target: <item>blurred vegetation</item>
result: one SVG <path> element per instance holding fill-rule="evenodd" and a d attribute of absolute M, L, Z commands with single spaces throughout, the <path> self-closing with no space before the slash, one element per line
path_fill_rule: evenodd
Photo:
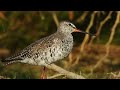
<path fill-rule="evenodd" d="M 9 56 L 13 55 L 13 54 L 18 52 L 33 42 L 41 38 L 49 35 L 55 32 L 56 32 L 59 22 L 65 20 L 70 21 L 76 25 L 76 27 L 80 29 L 97 35 L 96 39 L 88 36 L 81 33 L 73 33 L 74 41 L 74 46 L 73 50 L 69 56 L 63 60 L 61 61 L 56 62 L 56 64 L 70 71 L 72 71 L 76 73 L 81 74 L 87 78 L 120 78 L 120 72 L 119 74 L 120 66 L 120 34 L 120 23 L 119 25 L 120 20 L 119 11 L 0 11 L 0 59 L 4 59 Z M 40 78 L 41 70 L 42 72 L 42 67 L 40 66 L 34 66 L 26 64 L 23 64 L 19 63 L 10 65 L 6 67 L 3 67 L 1 62 L 0 65 L 0 76 L 3 76 L 8 77 L 14 79 L 27 79 L 36 78 L 34 79 Z M 52 71 L 53 70 L 48 70 L 46 75 L 50 76 L 54 75 L 56 72 Z M 66 78 L 64 77 L 58 77 L 61 78 Z"/>

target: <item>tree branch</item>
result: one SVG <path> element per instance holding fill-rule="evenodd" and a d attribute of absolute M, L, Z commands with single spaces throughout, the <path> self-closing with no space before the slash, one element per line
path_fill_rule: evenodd
<path fill-rule="evenodd" d="M 93 24 L 95 17 L 95 16 L 97 12 L 95 10 L 91 15 L 90 23 L 89 24 L 86 30 L 86 31 L 88 34 Z M 84 51 L 84 47 L 87 42 L 88 42 L 89 37 L 90 36 L 86 34 L 84 39 L 81 45 L 80 50 L 82 53 Z"/>
<path fill-rule="evenodd" d="M 57 16 L 55 12 L 53 12 L 52 15 L 54 21 L 57 27 L 59 26 L 59 21 Z"/>
<path fill-rule="evenodd" d="M 89 11 L 84 11 L 84 12 L 76 21 L 77 23 L 81 23 L 86 17 L 88 15 Z"/>
<path fill-rule="evenodd" d="M 72 72 L 70 72 L 66 70 L 65 70 L 62 68 L 54 64 L 49 64 L 51 65 L 46 65 L 46 67 L 55 71 L 61 74 L 63 74 L 67 76 L 68 78 L 73 79 L 85 79 L 83 76 L 76 74 Z"/>
<path fill-rule="evenodd" d="M 118 11 L 117 14 L 115 22 L 111 30 L 110 38 L 109 39 L 107 43 L 106 42 L 106 46 L 110 45 L 111 41 L 112 42 L 115 32 L 116 28 L 120 21 L 119 22 L 120 15 L 120 11 Z"/>
<path fill-rule="evenodd" d="M 120 12 L 119 10 L 117 13 L 117 14 L 115 22 L 111 30 L 111 32 L 108 42 L 106 44 L 106 52 L 105 56 L 102 57 L 93 68 L 91 71 L 92 72 L 99 66 L 101 65 L 103 60 L 104 60 L 108 57 L 109 53 L 110 45 L 112 41 L 115 34 L 115 30 L 116 30 L 118 23 L 119 25 Z"/>
<path fill-rule="evenodd" d="M 108 15 L 107 15 L 103 21 L 101 21 L 97 31 L 96 34 L 97 38 L 100 34 L 101 32 L 101 30 L 103 26 L 111 17 L 111 15 L 113 11 L 110 11 Z M 89 45 L 91 45 L 93 41 L 96 37 L 92 37 L 94 38 L 91 38 Z"/>

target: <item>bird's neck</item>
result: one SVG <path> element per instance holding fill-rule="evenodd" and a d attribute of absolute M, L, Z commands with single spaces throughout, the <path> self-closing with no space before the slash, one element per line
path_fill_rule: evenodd
<path fill-rule="evenodd" d="M 65 39 L 69 39 L 73 40 L 73 37 L 71 33 L 68 33 L 58 32 L 56 33 L 57 37 L 61 37 L 59 38 L 63 39 L 67 38 Z"/>
<path fill-rule="evenodd" d="M 59 30 L 57 30 L 58 35 L 59 34 L 62 34 L 66 36 L 71 36 L 73 34 L 70 33 Z"/>

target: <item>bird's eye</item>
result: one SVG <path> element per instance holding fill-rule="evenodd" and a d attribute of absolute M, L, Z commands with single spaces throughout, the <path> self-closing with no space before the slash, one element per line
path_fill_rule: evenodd
<path fill-rule="evenodd" d="M 70 23 L 68 25 L 74 28 L 77 28 L 75 26 Z"/>
<path fill-rule="evenodd" d="M 69 22 L 69 26 L 72 26 L 71 22 L 70 24 Z"/>

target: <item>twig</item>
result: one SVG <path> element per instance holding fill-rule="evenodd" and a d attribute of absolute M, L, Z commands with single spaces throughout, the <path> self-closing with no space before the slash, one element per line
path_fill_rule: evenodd
<path fill-rule="evenodd" d="M 111 15 L 113 11 L 110 11 L 108 15 L 107 15 L 103 21 L 101 21 L 97 31 L 96 34 L 97 38 L 100 34 L 101 32 L 101 30 L 103 26 L 111 17 Z M 91 45 L 93 41 L 96 37 L 92 37 L 94 38 L 91 38 L 89 45 Z"/>
<path fill-rule="evenodd" d="M 51 65 L 46 65 L 46 67 L 55 71 L 61 74 L 63 74 L 67 76 L 68 78 L 73 79 L 85 79 L 83 76 L 76 74 L 72 72 L 70 72 L 66 70 L 65 70 L 62 68 L 54 64 L 49 64 Z"/>
<path fill-rule="evenodd" d="M 107 43 L 106 44 L 106 52 L 105 56 L 101 58 L 93 68 L 91 72 L 95 71 L 93 70 L 95 69 L 99 66 L 101 65 L 102 61 L 106 59 L 108 57 L 109 53 L 110 45 L 113 39 L 117 25 L 119 24 L 120 12 L 119 10 L 117 13 L 117 14 L 115 22 L 111 30 L 110 38 L 109 39 Z"/>
<path fill-rule="evenodd" d="M 117 73 L 110 72 L 112 73 L 107 73 L 110 75 L 109 78 L 110 79 L 120 79 L 120 71 L 117 75 Z"/>
<path fill-rule="evenodd" d="M 110 45 L 111 41 L 112 42 L 115 32 L 116 28 L 119 23 L 120 13 L 120 11 L 118 11 L 117 14 L 115 23 L 112 28 L 111 30 L 111 34 L 109 39 L 107 43 L 106 42 L 106 46 Z"/>
<path fill-rule="evenodd" d="M 100 27 L 99 25 L 98 32 L 96 34 L 98 37 L 100 33 L 103 26 L 111 17 L 111 15 L 113 11 L 110 11 L 109 13 L 104 20 L 100 22 Z"/>
<path fill-rule="evenodd" d="M 89 32 L 91 27 L 92 27 L 96 13 L 98 12 L 94 11 L 91 16 L 91 19 L 89 24 L 86 30 L 86 32 L 90 33 Z M 90 36 L 86 34 L 84 39 L 81 45 L 80 50 L 82 53 L 84 51 L 84 47 L 87 42 L 88 42 L 89 37 Z"/>
<path fill-rule="evenodd" d="M 53 12 L 52 15 L 54 21 L 58 28 L 59 24 L 59 21 L 55 12 Z"/>
<path fill-rule="evenodd" d="M 89 12 L 90 11 L 86 11 L 75 21 L 78 23 L 82 22 L 88 14 Z"/>
<path fill-rule="evenodd" d="M 106 54 L 109 55 L 109 51 L 110 45 L 114 37 L 116 28 L 120 21 L 119 22 L 120 15 L 120 11 L 118 11 L 117 14 L 115 23 L 112 28 L 111 31 L 111 32 L 108 42 L 106 44 Z"/>

